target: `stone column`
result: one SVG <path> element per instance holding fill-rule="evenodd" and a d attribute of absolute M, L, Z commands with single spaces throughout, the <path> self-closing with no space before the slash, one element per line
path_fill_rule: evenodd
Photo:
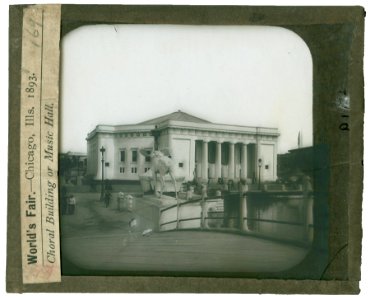
<path fill-rule="evenodd" d="M 228 178 L 230 179 L 234 179 L 235 161 L 235 144 L 234 142 L 230 142 L 229 145 L 229 153 L 228 170 Z"/>
<path fill-rule="evenodd" d="M 242 144 L 241 147 L 242 147 L 241 156 L 241 177 L 242 179 L 246 179 L 247 177 L 247 144 Z"/>
<path fill-rule="evenodd" d="M 143 155 L 141 154 L 139 150 L 137 150 L 137 172 L 138 176 L 142 175 L 144 172 L 144 163 L 145 159 Z"/>
<path fill-rule="evenodd" d="M 222 146 L 221 142 L 217 142 L 216 147 L 216 151 L 215 168 L 215 175 L 216 179 L 220 178 L 222 177 L 221 168 L 221 144 Z"/>
<path fill-rule="evenodd" d="M 240 196 L 240 229 L 243 231 L 249 231 L 247 223 L 247 196 Z"/>
<path fill-rule="evenodd" d="M 208 141 L 203 141 L 202 148 L 202 164 L 201 168 L 202 172 L 201 171 L 202 179 L 207 180 L 208 180 Z"/>
<path fill-rule="evenodd" d="M 249 231 L 247 219 L 248 215 L 247 209 L 248 211 L 247 201 L 247 197 L 246 193 L 248 190 L 248 186 L 244 181 L 244 184 L 241 180 L 240 185 L 240 216 L 240 229 L 243 231 Z"/>
<path fill-rule="evenodd" d="M 255 171 L 257 182 L 258 180 L 260 175 L 262 175 L 262 168 L 261 166 L 261 170 L 260 171 L 258 165 L 258 161 L 261 157 L 260 156 L 260 139 L 258 136 L 257 139 L 255 146 Z M 261 174 L 258 173 L 261 171 Z M 262 180 L 262 176 L 261 177 L 261 182 Z"/>

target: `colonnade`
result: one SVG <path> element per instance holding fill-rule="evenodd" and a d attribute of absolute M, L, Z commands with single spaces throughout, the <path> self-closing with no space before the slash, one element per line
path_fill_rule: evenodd
<path fill-rule="evenodd" d="M 226 177 L 229 179 L 234 179 L 237 177 L 243 179 L 247 179 L 248 173 L 247 169 L 248 159 L 247 143 L 229 141 L 225 142 L 229 147 L 228 151 L 227 170 L 227 176 L 222 176 L 222 141 L 215 141 L 216 146 L 215 153 L 214 174 L 214 178 L 219 178 Z M 201 159 L 197 162 L 201 164 L 200 169 L 201 167 L 200 177 L 205 180 L 207 180 L 209 176 L 209 161 L 208 152 L 209 143 L 214 141 L 201 140 Z M 235 151 L 236 145 L 240 145 L 241 149 L 240 154 L 240 162 L 239 159 L 236 163 L 235 156 Z M 236 174 L 236 165 L 239 166 L 240 164 L 240 173 Z"/>

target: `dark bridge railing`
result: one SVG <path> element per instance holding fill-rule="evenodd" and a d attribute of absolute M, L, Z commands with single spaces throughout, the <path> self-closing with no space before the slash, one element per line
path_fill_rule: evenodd
<path fill-rule="evenodd" d="M 253 194 L 258 194 L 257 199 L 262 196 L 261 192 L 249 192 L 239 196 L 234 193 L 234 201 L 228 199 L 206 199 L 205 215 L 202 219 L 202 204 L 200 199 L 193 200 L 186 202 L 180 204 L 179 213 L 179 221 L 178 228 L 176 228 L 177 222 L 176 216 L 177 210 L 177 205 L 173 205 L 165 208 L 160 211 L 160 220 L 159 227 L 161 231 L 188 229 L 199 229 L 231 231 L 237 231 L 248 234 L 276 239 L 284 241 L 290 241 L 309 244 L 313 238 L 313 222 L 312 218 L 313 198 L 296 191 L 289 192 L 278 192 L 275 199 L 269 199 L 270 203 L 261 208 L 257 207 L 253 207 L 253 201 L 248 200 L 248 205 L 245 206 L 247 211 L 243 215 L 240 211 L 239 203 L 243 201 L 247 201 L 247 197 L 253 197 Z M 268 210 L 275 214 L 279 206 L 280 211 L 285 209 L 291 212 L 291 218 L 267 218 Z M 212 211 L 209 204 L 216 201 L 224 201 L 224 211 Z M 227 206 L 233 202 L 237 205 L 236 209 L 233 211 Z"/>

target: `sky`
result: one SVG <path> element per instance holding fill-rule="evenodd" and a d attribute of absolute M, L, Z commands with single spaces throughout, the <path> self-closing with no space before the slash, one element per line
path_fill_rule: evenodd
<path fill-rule="evenodd" d="M 298 133 L 301 132 L 304 147 L 312 145 L 312 60 L 310 52 L 304 41 L 292 31 L 280 27 L 258 26 L 200 26 L 168 25 L 90 25 L 73 30 L 62 39 L 61 92 L 61 152 L 71 151 L 86 152 L 86 135 L 99 124 L 117 125 L 122 124 L 132 124 L 180 110 L 215 123 L 251 126 L 278 127 L 280 134 L 278 145 L 278 153 L 285 153 L 290 149 L 297 148 Z"/>

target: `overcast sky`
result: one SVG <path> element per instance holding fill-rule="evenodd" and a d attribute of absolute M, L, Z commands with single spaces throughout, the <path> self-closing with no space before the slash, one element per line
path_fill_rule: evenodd
<path fill-rule="evenodd" d="M 292 148 L 297 148 L 298 131 L 303 133 L 303 146 L 312 146 L 312 60 L 308 47 L 300 37 L 291 31 L 278 27 L 256 26 L 189 26 L 167 25 L 94 25 L 81 27 L 67 34 L 62 41 L 61 133 L 60 152 L 73 151 L 86 152 L 86 136 L 98 124 L 132 124 L 179 110 L 183 111 L 216 123 L 256 126 L 277 127 L 281 134 L 279 139 L 278 152 L 283 153 Z"/>

